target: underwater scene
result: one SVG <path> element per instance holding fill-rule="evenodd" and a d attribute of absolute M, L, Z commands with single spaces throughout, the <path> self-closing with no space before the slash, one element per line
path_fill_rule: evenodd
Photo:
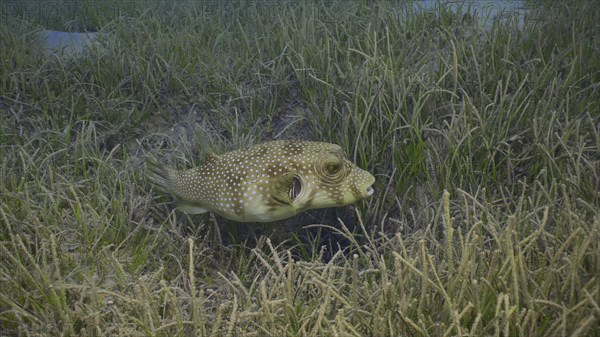
<path fill-rule="evenodd" d="M 0 12 L 0 336 L 600 336 L 600 2 L 591 1 L 554 1 L 246 0 L 20 1 L 2 0 Z"/>

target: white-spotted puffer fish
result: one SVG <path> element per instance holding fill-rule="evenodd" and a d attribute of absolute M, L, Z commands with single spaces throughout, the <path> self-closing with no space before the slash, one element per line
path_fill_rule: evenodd
<path fill-rule="evenodd" d="M 157 162 L 149 162 L 149 179 L 163 190 L 176 196 L 179 200 L 178 209 L 187 213 L 196 214 L 213 211 L 228 219 L 243 222 L 267 222 L 289 218 L 304 210 L 347 205 L 366 198 L 373 194 L 374 176 L 356 166 L 346 158 L 340 145 L 318 142 L 281 140 L 264 143 L 245 149 L 237 150 L 220 155 L 210 154 L 204 165 L 184 171 L 177 171 L 161 167 Z"/>

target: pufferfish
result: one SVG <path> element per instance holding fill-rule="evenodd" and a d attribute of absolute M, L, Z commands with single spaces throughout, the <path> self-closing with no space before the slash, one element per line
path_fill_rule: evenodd
<path fill-rule="evenodd" d="M 260 144 L 255 146 L 226 153 L 221 155 L 211 154 L 203 165 L 184 171 L 180 171 L 164 168 L 155 161 L 149 161 L 149 169 L 148 178 L 163 191 L 175 195 L 179 201 L 177 209 L 190 214 L 197 214 L 213 211 L 228 219 L 241 222 L 268 222 L 290 218 L 304 210 L 343 206 L 370 197 L 373 193 L 374 176 L 368 172 L 359 168 L 346 158 L 340 145 L 320 142 L 280 140 Z"/>

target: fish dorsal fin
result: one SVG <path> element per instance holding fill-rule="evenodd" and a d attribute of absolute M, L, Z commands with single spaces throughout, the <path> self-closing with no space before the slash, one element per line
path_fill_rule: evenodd
<path fill-rule="evenodd" d="M 200 214 L 208 212 L 208 210 L 206 209 L 191 203 L 183 202 L 178 202 L 177 205 L 176 209 L 182 212 L 189 214 Z"/>
<path fill-rule="evenodd" d="M 217 161 L 219 158 L 219 156 L 213 152 L 209 152 L 206 159 L 206 163 L 209 163 Z"/>

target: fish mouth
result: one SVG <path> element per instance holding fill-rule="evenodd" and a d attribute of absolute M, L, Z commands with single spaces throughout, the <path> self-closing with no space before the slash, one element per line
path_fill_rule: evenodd
<path fill-rule="evenodd" d="M 365 193 L 366 191 L 365 196 L 368 197 L 369 197 L 373 195 L 375 191 L 373 187 L 374 182 L 375 184 L 375 180 L 374 176 L 371 175 L 369 183 L 366 188 Z"/>
<path fill-rule="evenodd" d="M 373 195 L 375 190 L 374 189 L 372 186 L 368 186 L 366 190 L 367 197 L 369 197 Z"/>

